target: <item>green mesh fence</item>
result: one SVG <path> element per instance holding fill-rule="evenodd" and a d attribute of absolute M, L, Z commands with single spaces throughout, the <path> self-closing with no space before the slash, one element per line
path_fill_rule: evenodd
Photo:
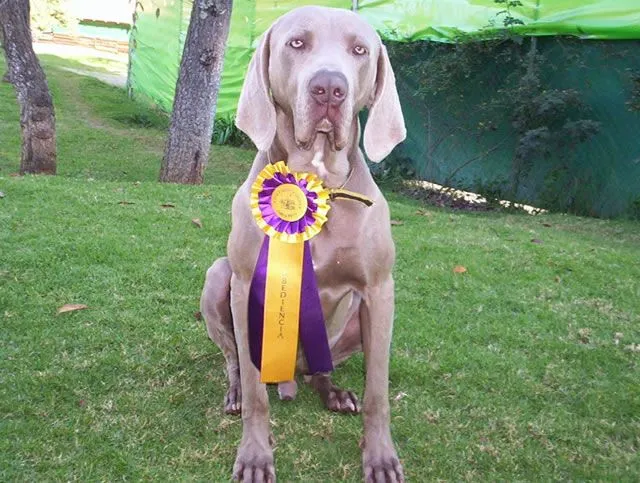
<path fill-rule="evenodd" d="M 441 44 L 426 43 L 418 50 L 401 44 L 390 46 L 408 133 L 407 140 L 393 152 L 393 161 L 407 161 L 415 170 L 418 177 L 439 183 L 559 210 L 594 216 L 614 216 L 629 212 L 640 202 L 640 112 L 631 111 L 634 86 L 640 79 L 640 41 L 583 41 L 557 37 L 537 39 L 538 55 L 542 56 L 539 78 L 542 101 L 532 104 L 537 111 L 530 116 L 550 119 L 541 123 L 547 130 L 540 139 L 534 139 L 528 144 L 537 149 L 529 156 L 529 167 L 519 171 L 516 155 L 522 135 L 514 126 L 514 113 L 508 95 L 518 95 L 518 85 L 525 70 L 522 64 L 523 58 L 505 47 L 477 53 L 478 59 L 467 59 L 465 68 L 455 70 L 441 60 L 461 49 L 453 46 L 446 49 Z M 598 130 L 579 139 L 583 132 L 571 129 L 582 122 L 597 124 Z M 444 76 L 441 82 L 431 82 L 432 89 L 426 89 L 421 72 Z M 524 51 L 524 64 L 530 41 L 525 40 L 521 46 L 513 43 L 511 49 Z M 454 55 L 450 62 L 460 61 L 461 55 Z M 562 103 L 563 96 L 569 96 L 572 102 Z"/>
<path fill-rule="evenodd" d="M 177 75 L 192 4 L 192 0 L 138 0 L 135 26 L 131 34 L 131 72 L 129 82 L 133 92 L 145 95 L 167 110 L 171 109 Z M 358 0 L 357 11 L 375 27 L 386 40 L 405 41 L 431 40 L 452 41 L 461 33 L 473 33 L 486 30 L 493 23 L 500 23 L 503 7 L 492 0 Z M 523 6 L 511 10 L 511 14 L 526 24 L 513 29 L 531 35 L 571 35 L 592 39 L 640 39 L 640 0 L 522 0 Z M 352 0 L 234 0 L 233 11 L 217 115 L 232 115 L 235 109 L 245 71 L 258 38 L 277 17 L 298 6 L 314 4 L 347 9 L 352 7 Z"/>
<path fill-rule="evenodd" d="M 550 37 L 539 41 L 540 50 L 547 62 L 542 74 L 547 85 L 556 89 L 575 89 L 589 112 L 587 116 L 600 124 L 600 131 L 587 141 L 561 150 L 560 160 L 557 152 L 536 159 L 534 165 L 514 180 L 513 163 L 517 133 L 509 131 L 508 111 L 493 111 L 493 120 L 476 108 L 494 94 L 506 76 L 514 72 L 498 60 L 489 58 L 467 78 L 453 79 L 447 95 L 415 95 L 421 89 L 413 67 L 417 59 L 403 58 L 400 48 L 393 59 L 408 127 L 408 140 L 395 152 L 395 159 L 404 158 L 424 179 L 459 187 L 507 192 L 518 200 L 599 216 L 613 216 L 630 211 L 640 203 L 640 145 L 638 141 L 640 114 L 629 111 L 627 103 L 634 86 L 634 73 L 640 71 L 638 43 L 632 39 L 640 39 L 640 0 L 522 0 L 522 5 L 505 13 L 504 5 L 491 0 L 358 0 L 357 11 L 374 26 L 385 40 L 412 43 L 428 41 L 453 42 L 461 36 L 488 35 L 499 30 L 508 15 L 523 24 L 510 27 L 513 34 Z M 171 107 L 192 4 L 192 0 L 139 0 L 131 38 L 129 86 L 133 96 L 147 97 L 168 112 Z M 259 37 L 277 17 L 296 7 L 307 4 L 317 4 L 341 8 L 352 8 L 352 0 L 235 0 L 216 117 L 233 117 L 247 66 Z M 551 37 L 567 35 L 585 40 L 572 45 L 569 54 L 563 42 Z M 427 47 L 419 49 L 425 61 L 438 54 Z M 496 131 L 477 125 L 489 121 L 499 127 Z"/>

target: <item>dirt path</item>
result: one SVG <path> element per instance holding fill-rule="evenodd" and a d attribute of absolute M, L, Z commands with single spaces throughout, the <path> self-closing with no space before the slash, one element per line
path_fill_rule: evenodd
<path fill-rule="evenodd" d="M 112 74 L 102 73 L 94 71 L 84 70 L 67 67 L 62 67 L 62 69 L 79 75 L 92 77 L 97 79 L 105 83 L 121 88 L 125 88 L 127 79 L 126 80 L 126 75 L 120 74 Z"/>
<path fill-rule="evenodd" d="M 61 96 L 65 99 L 61 104 L 67 106 L 68 113 L 72 115 L 73 122 L 81 122 L 93 129 L 105 132 L 111 135 L 133 138 L 148 150 L 161 156 L 164 148 L 164 134 L 156 129 L 145 129 L 140 126 L 131 126 L 120 123 L 113 119 L 105 117 L 94 111 L 82 91 L 79 84 L 82 75 L 98 78 L 107 84 L 111 77 L 117 77 L 109 74 L 89 71 L 83 72 L 81 70 L 50 62 L 46 68 L 53 70 L 51 80 L 57 83 L 60 88 Z M 102 80 L 99 76 L 104 77 Z M 68 118 L 65 122 L 69 122 Z"/>
<path fill-rule="evenodd" d="M 79 75 L 92 77 L 111 85 L 122 88 L 126 87 L 128 58 L 126 54 L 116 54 L 86 47 L 55 44 L 51 43 L 39 43 L 35 42 L 33 47 L 37 54 L 47 54 L 74 61 L 87 66 L 87 69 L 68 67 L 61 67 L 64 69 Z"/>

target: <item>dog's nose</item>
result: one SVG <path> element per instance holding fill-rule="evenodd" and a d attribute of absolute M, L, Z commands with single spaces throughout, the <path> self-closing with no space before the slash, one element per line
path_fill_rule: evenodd
<path fill-rule="evenodd" d="M 309 90 L 312 98 L 321 104 L 330 104 L 334 106 L 338 106 L 345 100 L 348 90 L 347 78 L 342 73 L 333 71 L 321 70 L 316 73 L 312 78 L 309 84 Z"/>

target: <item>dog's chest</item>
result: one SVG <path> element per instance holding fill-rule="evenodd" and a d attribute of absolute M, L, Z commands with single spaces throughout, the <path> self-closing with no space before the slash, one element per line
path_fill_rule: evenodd
<path fill-rule="evenodd" d="M 366 281 L 366 261 L 363 256 L 362 250 L 363 246 L 362 241 L 363 228 L 360 220 L 339 207 L 336 210 L 332 209 L 329 215 L 329 219 L 319 235 L 315 237 L 310 241 L 314 267 L 319 288 L 328 287 L 335 288 L 343 286 L 359 290 Z"/>

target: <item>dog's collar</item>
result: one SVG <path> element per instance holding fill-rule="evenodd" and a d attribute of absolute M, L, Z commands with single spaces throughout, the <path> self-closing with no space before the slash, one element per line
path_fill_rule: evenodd
<path fill-rule="evenodd" d="M 368 207 L 373 205 L 373 200 L 366 196 L 349 190 L 345 189 L 344 188 L 350 180 L 352 176 L 353 172 L 353 167 L 350 167 L 350 169 L 346 179 L 340 187 L 336 188 L 329 188 L 329 197 L 332 201 L 338 198 L 351 199 L 349 200 L 360 201 Z"/>
<path fill-rule="evenodd" d="M 350 169 L 346 179 L 340 187 L 336 188 L 328 188 L 329 197 L 332 201 L 338 198 L 349 199 L 349 200 L 358 201 L 369 207 L 373 205 L 374 201 L 370 198 L 362 194 L 345 189 L 344 188 L 349 182 L 353 174 L 353 167 L 350 167 Z M 270 164 L 274 164 L 271 160 L 271 156 L 269 151 L 267 151 L 267 159 Z"/>
<path fill-rule="evenodd" d="M 332 201 L 337 198 L 341 198 L 348 199 L 356 201 L 360 201 L 368 207 L 374 204 L 373 200 L 364 195 L 351 191 L 341 188 L 328 188 L 329 193 L 329 197 Z"/>

